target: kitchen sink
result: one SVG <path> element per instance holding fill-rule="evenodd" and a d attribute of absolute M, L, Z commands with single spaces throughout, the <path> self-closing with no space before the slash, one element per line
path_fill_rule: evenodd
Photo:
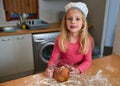
<path fill-rule="evenodd" d="M 8 26 L 4 27 L 0 27 L 0 32 L 17 32 L 15 31 L 22 29 L 20 27 L 16 26 Z"/>

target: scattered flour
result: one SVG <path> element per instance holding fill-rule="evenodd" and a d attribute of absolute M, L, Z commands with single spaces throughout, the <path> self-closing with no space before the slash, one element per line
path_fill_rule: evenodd
<path fill-rule="evenodd" d="M 102 70 L 99 70 L 95 76 L 90 77 L 89 84 L 89 86 L 112 86 L 108 81 L 107 77 L 103 77 L 102 74 Z"/>
<path fill-rule="evenodd" d="M 49 79 L 49 78 L 42 79 L 38 76 L 34 76 L 32 77 L 34 81 L 30 83 L 29 81 L 29 83 L 26 81 L 25 80 L 26 86 L 39 86 L 43 85 L 50 86 L 112 86 L 111 83 L 110 84 L 107 77 L 103 77 L 102 74 L 102 70 L 100 69 L 96 74 L 95 76 L 88 76 L 84 74 L 76 75 L 73 76 L 75 77 L 69 77 L 71 78 L 67 81 L 62 83 L 59 83 L 53 79 Z"/>
<path fill-rule="evenodd" d="M 109 65 L 105 67 L 107 68 L 106 69 L 112 72 L 117 72 L 118 71 L 117 68 Z"/>

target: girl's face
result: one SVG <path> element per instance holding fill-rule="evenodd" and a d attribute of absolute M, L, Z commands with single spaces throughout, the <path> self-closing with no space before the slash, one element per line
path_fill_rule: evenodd
<path fill-rule="evenodd" d="M 82 14 L 79 10 L 75 9 L 70 9 L 67 14 L 66 17 L 66 25 L 68 30 L 72 33 L 77 33 L 81 30 L 83 21 L 82 20 Z"/>

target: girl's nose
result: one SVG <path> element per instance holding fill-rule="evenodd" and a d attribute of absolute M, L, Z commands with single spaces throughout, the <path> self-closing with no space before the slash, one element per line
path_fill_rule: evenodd
<path fill-rule="evenodd" d="M 70 21 L 74 24 L 75 23 L 75 19 L 72 19 L 72 21 Z"/>

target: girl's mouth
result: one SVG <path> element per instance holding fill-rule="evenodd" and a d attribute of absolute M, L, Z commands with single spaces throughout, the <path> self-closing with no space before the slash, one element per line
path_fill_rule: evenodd
<path fill-rule="evenodd" d="M 74 28 L 73 29 L 77 27 L 75 26 L 70 26 L 70 28 Z"/>

